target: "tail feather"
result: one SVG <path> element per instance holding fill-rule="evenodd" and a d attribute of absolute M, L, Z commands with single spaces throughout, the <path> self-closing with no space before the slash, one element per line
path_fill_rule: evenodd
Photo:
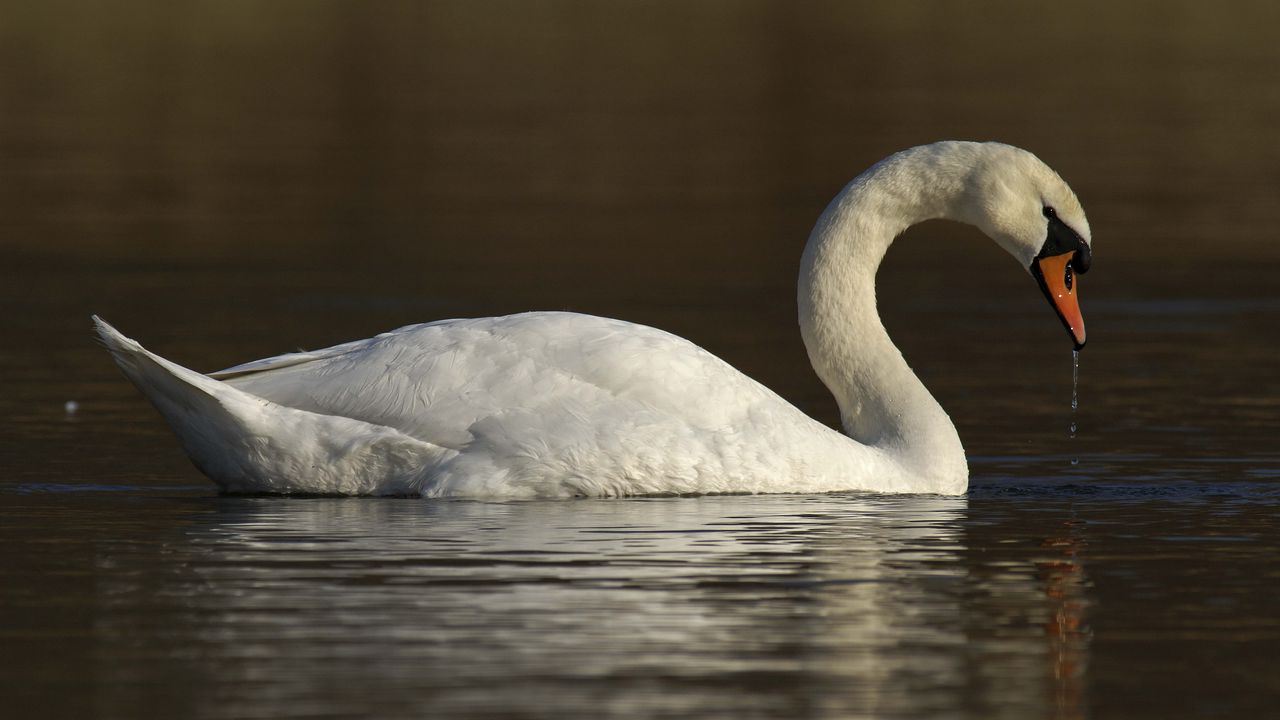
<path fill-rule="evenodd" d="M 92 317 L 99 337 L 125 375 L 154 405 L 174 431 L 187 454 L 200 470 L 229 492 L 352 494 L 419 494 L 431 467 L 457 453 L 408 436 L 397 430 L 351 418 L 323 415 L 279 405 L 184 367 L 150 352 L 97 316 Z"/>
<path fill-rule="evenodd" d="M 124 335 L 95 314 L 93 319 L 100 340 L 112 355 L 116 363 L 135 386 L 172 422 L 169 410 L 176 410 L 188 413 L 217 412 L 223 409 L 218 397 L 232 389 L 222 383 L 151 353 L 136 341 Z"/>

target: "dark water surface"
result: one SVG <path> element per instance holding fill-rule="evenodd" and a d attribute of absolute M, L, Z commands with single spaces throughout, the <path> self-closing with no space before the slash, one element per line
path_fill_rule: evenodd
<path fill-rule="evenodd" d="M 0 697 L 4 717 L 518 717 L 561 718 L 1270 717 L 1280 712 L 1280 234 L 1280 46 L 1273 38 L 1280 14 L 1272 3 L 1073 3 L 1048 18 L 1021 4 L 717 3 L 168 3 L 133 1 L 105 7 L 62 1 L 6 8 L 0 27 Z M 184 459 L 166 428 L 90 339 L 88 314 L 99 313 L 153 349 L 199 370 L 369 335 L 410 322 L 541 308 L 586 311 L 654 324 L 695 340 L 829 422 L 835 406 L 809 370 L 795 325 L 794 279 L 801 247 L 818 212 L 845 181 L 891 150 L 947 137 L 1003 140 L 1035 150 L 1076 188 L 1094 225 L 1095 268 L 1080 281 L 1091 344 L 1081 353 L 1079 435 L 1070 440 L 1070 344 L 1029 278 L 973 229 L 932 222 L 912 231 L 889 253 L 879 289 L 884 319 L 912 365 L 954 418 L 971 458 L 972 489 L 968 497 L 774 496 L 509 503 L 221 497 Z"/>

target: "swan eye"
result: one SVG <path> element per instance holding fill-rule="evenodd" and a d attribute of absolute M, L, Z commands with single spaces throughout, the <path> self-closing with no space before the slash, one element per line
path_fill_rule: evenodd
<path fill-rule="evenodd" d="M 1047 218 L 1053 219 L 1052 218 L 1056 217 L 1056 210 L 1051 206 L 1043 206 L 1043 215 Z"/>

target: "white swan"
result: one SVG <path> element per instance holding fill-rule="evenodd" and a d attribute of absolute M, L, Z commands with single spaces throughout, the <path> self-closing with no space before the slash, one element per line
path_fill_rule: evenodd
<path fill-rule="evenodd" d="M 1086 342 L 1073 274 L 1087 270 L 1091 255 L 1089 227 L 1078 199 L 1058 175 L 1025 150 L 997 143 L 941 142 L 895 153 L 854 179 L 823 211 L 803 253 L 798 292 L 801 333 L 816 372 L 838 401 L 846 436 L 829 429 L 707 351 L 666 332 L 635 324 L 579 314 L 546 312 L 421 324 L 322 350 L 281 355 L 203 376 L 157 356 L 95 317 L 99 334 L 126 375 L 159 409 L 196 465 L 226 492 L 247 492 L 524 498 L 682 493 L 871 491 L 961 494 L 968 488 L 967 462 L 955 428 L 889 339 L 876 311 L 874 275 L 891 241 L 909 226 L 931 218 L 949 218 L 978 226 L 1034 275 L 1079 348 Z"/>

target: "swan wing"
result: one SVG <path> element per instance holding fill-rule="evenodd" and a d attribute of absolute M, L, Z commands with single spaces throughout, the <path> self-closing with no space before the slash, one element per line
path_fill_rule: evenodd
<path fill-rule="evenodd" d="M 788 403 L 707 351 L 670 333 L 633 323 L 573 313 L 529 313 L 512 316 L 444 321 L 406 327 L 371 338 L 312 352 L 293 353 L 240 365 L 212 375 L 233 386 L 285 406 L 384 425 L 446 447 L 459 448 L 474 440 L 477 422 L 501 416 L 544 414 L 546 431 L 565 428 L 552 417 L 567 412 L 580 415 L 582 424 L 600 423 L 612 415 L 633 414 L 642 410 L 694 428 L 718 429 L 738 422 L 762 402 L 790 408 Z"/>
<path fill-rule="evenodd" d="M 785 487 L 802 490 L 835 490 L 812 471 L 850 442 L 804 414 L 778 396 L 704 349 L 664 331 L 627 322 L 571 313 L 529 313 L 513 316 L 445 321 L 406 327 L 366 340 L 310 353 L 296 353 L 240 366 L 223 372 L 225 384 L 285 407 L 387 427 L 436 447 L 457 451 L 452 459 L 435 467 L 423 494 L 518 497 L 580 495 L 604 496 L 655 493 L 766 492 Z"/>
<path fill-rule="evenodd" d="M 288 353 L 244 363 L 208 374 L 211 378 L 223 380 L 295 366 L 357 352 L 367 347 L 374 341 L 384 337 L 381 335 L 373 338 L 349 342 L 319 350 Z"/>

